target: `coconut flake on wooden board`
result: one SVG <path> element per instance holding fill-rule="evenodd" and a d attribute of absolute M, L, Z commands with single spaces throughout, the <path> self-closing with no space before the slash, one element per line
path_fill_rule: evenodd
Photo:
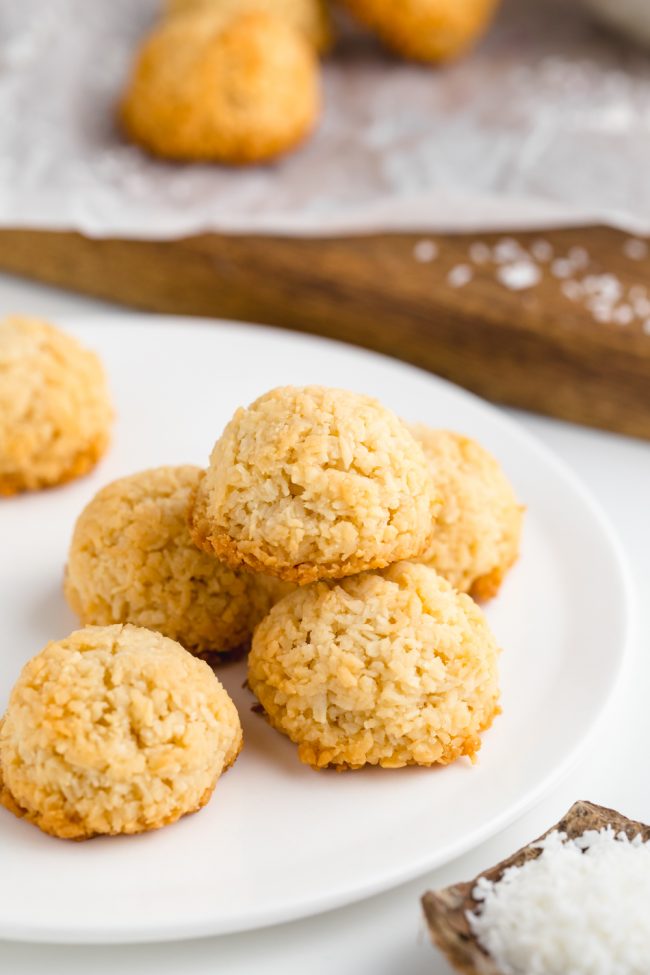
<path fill-rule="evenodd" d="M 632 840 L 608 826 L 601 830 L 589 830 L 574 840 L 555 830 L 534 846 L 541 852 L 537 858 L 507 869 L 497 882 L 481 878 L 472 892 L 478 908 L 468 914 L 471 929 L 481 945 L 507 975 L 607 975 L 645 975 L 650 956 L 650 842 L 644 843 L 639 835 Z"/>
<path fill-rule="evenodd" d="M 645 975 L 650 954 L 648 924 L 639 924 L 639 918 L 650 918 L 650 879 L 638 882 L 643 870 L 636 865 L 631 871 L 612 867 L 612 858 L 639 855 L 647 871 L 650 846 L 636 846 L 650 842 L 650 827 L 628 819 L 615 811 L 586 802 L 577 802 L 559 823 L 537 840 L 471 882 L 452 886 L 441 891 L 426 894 L 423 900 L 424 912 L 434 941 L 458 971 L 470 975 L 534 975 Z M 545 856 L 539 845 L 555 833 L 555 838 L 549 840 L 548 849 L 557 849 L 557 832 L 565 834 L 569 841 L 582 842 L 586 832 L 612 830 L 592 843 L 594 854 L 590 861 L 595 887 L 591 895 L 582 895 L 580 908 L 587 913 L 594 906 L 598 874 L 616 885 L 609 893 L 610 929 L 600 921 L 600 933 L 593 929 L 589 938 L 576 938 L 554 927 L 554 912 L 568 891 L 562 891 L 564 869 L 556 870 L 556 881 L 541 913 L 537 910 L 541 891 L 533 893 L 529 890 L 526 909 L 536 925 L 518 933 L 528 935 L 531 949 L 557 938 L 556 950 L 565 952 L 554 968 L 552 960 L 539 956 L 534 962 L 534 949 L 529 952 L 524 969 L 513 966 L 512 958 L 502 957 L 500 963 L 486 950 L 484 933 L 476 930 L 477 922 L 470 919 L 486 905 L 485 894 L 499 889 L 498 884 L 506 874 L 510 877 L 531 876 L 535 861 Z M 630 935 L 629 955 L 619 960 L 612 950 L 613 945 L 611 924 L 628 925 L 636 917 L 636 922 Z M 499 945 L 503 944 L 503 927 L 497 922 L 491 929 L 496 932 Z M 611 837 L 621 833 L 631 842 L 614 841 Z M 593 911 L 582 918 L 582 925 L 596 916 Z M 564 852 L 575 857 L 579 847 L 571 847 Z M 528 873 L 513 870 L 526 866 Z M 566 952 L 576 952 L 574 961 Z M 620 846 L 612 853 L 613 843 Z M 593 940 L 600 934 L 600 943 Z M 604 871 L 605 860 L 610 862 Z M 620 941 L 615 951 L 620 952 Z"/>
<path fill-rule="evenodd" d="M 491 246 L 478 238 L 467 245 L 467 261 L 453 264 L 446 272 L 446 285 L 456 290 L 471 287 L 475 280 L 491 276 L 504 288 L 510 291 L 534 294 L 535 288 L 543 282 L 555 281 L 560 292 L 572 305 L 582 307 L 597 324 L 623 328 L 631 326 L 645 335 L 650 334 L 650 289 L 637 278 L 634 284 L 626 285 L 613 273 L 601 268 L 596 272 L 595 262 L 585 246 L 571 246 L 565 254 L 555 254 L 552 245 L 542 237 L 524 245 L 515 237 L 503 236 Z M 422 265 L 445 259 L 444 243 L 425 238 L 416 242 L 413 251 L 413 259 Z M 622 253 L 633 264 L 649 253 L 645 242 L 628 236 L 622 244 Z"/>

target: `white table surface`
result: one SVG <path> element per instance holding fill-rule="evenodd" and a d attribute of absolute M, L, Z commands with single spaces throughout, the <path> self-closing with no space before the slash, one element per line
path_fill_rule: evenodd
<path fill-rule="evenodd" d="M 34 946 L 0 941 L 0 972 L 16 975 L 112 975 L 120 971 L 126 975 L 306 975 L 449 975 L 451 970 L 429 943 L 421 918 L 418 899 L 425 890 L 467 879 L 506 856 L 554 823 L 576 799 L 587 799 L 613 807 L 633 818 L 650 822 L 650 778 L 647 759 L 650 736 L 650 709 L 647 702 L 650 680 L 650 444 L 511 411 L 532 432 L 549 445 L 578 473 L 604 508 L 624 546 L 636 591 L 635 653 L 621 691 L 607 721 L 577 770 L 537 807 L 494 839 L 449 865 L 390 892 L 355 905 L 303 921 L 242 935 L 160 945 L 86 947 Z M 51 316 L 98 311 L 108 306 L 0 275 L 0 315 L 13 311 Z"/>

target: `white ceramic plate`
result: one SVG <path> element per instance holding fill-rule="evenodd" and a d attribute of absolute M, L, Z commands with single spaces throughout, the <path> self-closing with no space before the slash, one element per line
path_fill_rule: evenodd
<path fill-rule="evenodd" d="M 385 889 L 461 854 L 513 820 L 550 788 L 571 765 L 606 706 L 623 664 L 628 614 L 624 573 L 615 543 L 594 504 L 568 471 L 534 440 L 492 407 L 428 374 L 386 358 L 322 340 L 257 327 L 115 314 L 98 319 L 68 321 L 68 328 L 100 353 L 109 371 L 119 415 L 112 450 L 91 477 L 51 492 L 0 501 L 0 590 L 2 605 L 0 708 L 25 661 L 52 638 L 62 637 L 77 625 L 61 594 L 62 572 L 75 515 L 102 484 L 136 470 L 166 463 L 203 462 L 233 409 L 278 384 L 323 383 L 375 394 L 403 417 L 470 433 L 498 455 L 528 508 L 522 558 L 487 614 L 502 646 L 503 715 L 486 736 L 477 767 L 463 761 L 445 769 L 370 770 L 344 774 L 313 771 L 299 763 L 294 746 L 251 711 L 252 697 L 243 689 L 244 663 L 227 665 L 220 675 L 240 708 L 246 745 L 237 766 L 220 782 L 209 807 L 171 827 L 139 837 L 95 840 L 78 844 L 55 840 L 0 808 L 0 937 L 51 942 L 109 942 L 170 939 L 242 930 L 312 914 Z"/>

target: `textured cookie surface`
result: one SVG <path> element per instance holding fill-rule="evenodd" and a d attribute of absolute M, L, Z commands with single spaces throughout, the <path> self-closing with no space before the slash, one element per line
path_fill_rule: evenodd
<path fill-rule="evenodd" d="M 12 315 L 0 323 L 0 496 L 56 485 L 87 473 L 104 453 L 108 444 L 112 412 L 105 374 L 98 357 L 71 336 L 42 321 Z"/>
<path fill-rule="evenodd" d="M 202 473 L 198 467 L 182 466 L 148 470 L 121 479 L 103 488 L 79 515 L 70 548 L 65 580 L 65 591 L 68 602 L 83 624 L 103 625 L 128 622 L 159 631 L 195 653 L 225 651 L 239 646 L 249 640 L 253 627 L 273 602 L 275 595 L 256 583 L 250 573 L 226 566 L 193 545 L 187 522 L 188 505 Z"/>
<path fill-rule="evenodd" d="M 265 394 L 246 409 L 239 409 L 214 447 L 208 471 L 200 484 L 191 518 L 191 531 L 197 544 L 233 565 L 241 564 L 301 584 L 321 578 L 337 578 L 420 554 L 429 542 L 436 502 L 429 466 L 423 452 L 404 425 L 390 411 L 370 397 L 342 390 L 314 387 L 283 387 Z"/>
<path fill-rule="evenodd" d="M 243 13 L 256 12 L 273 13 L 300 32 L 316 51 L 323 53 L 331 46 L 332 34 L 329 12 L 324 0 L 167 0 L 166 10 L 169 16 L 207 12 L 221 18 L 224 24 Z"/>
<path fill-rule="evenodd" d="M 262 162 L 290 150 L 305 139 L 316 123 L 320 107 L 320 86 L 315 52 L 300 32 L 275 15 L 261 12 L 243 14 L 223 24 L 221 16 L 202 12 L 166 20 L 144 41 L 121 107 L 121 117 L 128 136 L 153 153 L 173 159 L 233 163 Z"/>
<path fill-rule="evenodd" d="M 506 574 L 518 556 L 523 514 L 510 483 L 495 458 L 474 440 L 456 433 L 415 424 L 409 428 L 429 458 L 438 493 L 442 501 L 429 547 L 420 560 L 430 565 L 454 586 L 478 599 L 488 599 L 496 595 Z"/>
<path fill-rule="evenodd" d="M 222 771 L 234 761 L 241 747 L 241 728 L 235 706 L 207 664 L 191 656 L 178 643 L 136 626 L 117 626 L 80 629 L 63 640 L 51 643 L 25 666 L 13 690 L 0 731 L 0 768 L 3 781 L 2 801 L 14 812 L 33 822 L 44 831 L 63 838 L 82 839 L 97 834 L 135 833 L 169 824 L 206 804 Z"/>
<path fill-rule="evenodd" d="M 498 5 L 498 0 L 398 0 L 342 0 L 345 6 L 361 21 L 380 36 L 383 41 L 397 53 L 405 57 L 432 63 L 444 62 L 463 54 L 485 31 Z"/>
<path fill-rule="evenodd" d="M 316 767 L 358 768 L 368 763 L 389 767 L 447 764 L 464 755 L 473 758 L 481 746 L 480 736 L 498 712 L 497 645 L 480 610 L 468 596 L 455 592 L 448 583 L 426 566 L 403 562 L 378 573 L 368 573 L 333 584 L 321 582 L 298 590 L 277 604 L 256 630 L 249 660 L 249 685 L 261 703 L 271 724 L 298 745 L 301 760 Z"/>

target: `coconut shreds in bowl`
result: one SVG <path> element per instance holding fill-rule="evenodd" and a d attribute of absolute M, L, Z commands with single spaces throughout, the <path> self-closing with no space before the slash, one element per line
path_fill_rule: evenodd
<path fill-rule="evenodd" d="M 487 884 L 497 884 L 509 868 L 517 868 L 539 857 L 542 852 L 538 844 L 555 831 L 566 835 L 569 841 L 575 840 L 588 831 L 598 831 L 609 828 L 617 835 L 624 833 L 628 840 L 650 842 L 650 826 L 629 819 L 616 811 L 587 802 L 581 801 L 574 804 L 565 816 L 538 839 L 524 847 L 507 859 L 468 882 L 454 885 L 439 891 L 426 893 L 421 901 L 432 940 L 445 955 L 454 968 L 465 975 L 507 975 L 482 945 L 473 930 L 468 915 L 477 915 L 483 903 L 474 894 Z"/>

